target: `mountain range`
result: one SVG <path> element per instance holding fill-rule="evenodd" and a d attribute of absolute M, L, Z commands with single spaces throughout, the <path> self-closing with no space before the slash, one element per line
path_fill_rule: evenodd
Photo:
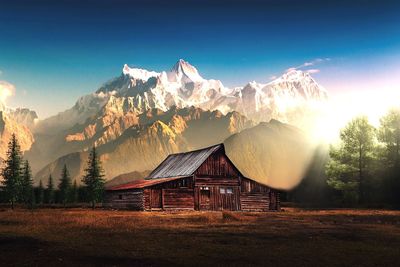
<path fill-rule="evenodd" d="M 97 147 L 104 165 L 107 179 L 133 171 L 144 172 L 152 169 L 169 154 L 199 148 L 221 142 L 233 135 L 264 122 L 274 119 L 301 127 L 308 111 L 316 103 L 322 103 L 328 99 L 327 91 L 314 80 L 309 73 L 298 70 L 293 70 L 266 84 L 251 82 L 242 87 L 226 88 L 220 80 L 204 79 L 195 67 L 180 59 L 169 71 L 155 72 L 123 65 L 121 76 L 112 79 L 90 94 L 80 97 L 72 107 L 51 117 L 39 120 L 35 112 L 27 109 L 3 109 L 0 125 L 0 157 L 4 159 L 10 134 L 15 132 L 21 144 L 24 155 L 31 163 L 36 182 L 46 179 L 50 174 L 58 178 L 64 164 L 68 165 L 72 178 L 79 182 L 84 169 L 88 150 L 93 146 Z"/>

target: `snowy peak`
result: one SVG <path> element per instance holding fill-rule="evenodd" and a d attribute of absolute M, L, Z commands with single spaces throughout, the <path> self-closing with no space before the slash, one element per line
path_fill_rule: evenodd
<path fill-rule="evenodd" d="M 186 83 L 189 82 L 201 82 L 204 80 L 199 74 L 197 69 L 193 66 L 187 62 L 182 59 L 180 59 L 172 68 L 170 72 L 171 74 L 175 74 L 177 79 L 182 81 Z M 171 75 L 169 76 L 174 76 L 172 75 Z"/>
<path fill-rule="evenodd" d="M 307 100 L 311 99 L 316 100 L 326 100 L 328 96 L 327 91 L 314 80 L 308 72 L 304 72 L 300 70 L 290 70 L 282 75 L 282 76 L 270 82 L 265 86 L 273 89 L 274 92 L 281 91 L 285 91 L 298 94 Z"/>
<path fill-rule="evenodd" d="M 302 70 L 290 70 L 285 73 L 279 78 L 276 80 L 294 81 L 306 78 L 311 78 L 311 76 L 309 74 L 309 73 L 301 71 Z"/>
<path fill-rule="evenodd" d="M 166 111 L 173 107 L 182 108 L 193 106 L 207 110 L 219 110 L 224 113 L 234 111 L 239 112 L 256 121 L 268 121 L 273 118 L 288 122 L 285 114 L 294 113 L 296 109 L 301 109 L 310 104 L 314 106 L 327 99 L 327 92 L 313 79 L 309 73 L 298 70 L 291 70 L 285 73 L 280 77 L 268 83 L 249 82 L 244 87 L 226 88 L 220 80 L 203 79 L 196 68 L 184 60 L 179 59 L 169 71 L 156 72 L 138 68 L 132 68 L 125 64 L 123 68 L 123 74 L 109 81 L 99 88 L 96 93 L 81 98 L 73 108 L 47 121 L 55 121 L 51 124 L 63 124 L 72 125 L 83 122 L 88 118 L 95 115 L 99 112 L 110 112 L 125 113 L 129 112 L 142 113 L 152 109 Z"/>
<path fill-rule="evenodd" d="M 132 78 L 145 81 L 152 77 L 157 77 L 161 74 L 153 71 L 148 71 L 143 69 L 137 68 L 130 68 L 126 63 L 123 68 L 123 73 L 124 75 L 128 75 Z"/>

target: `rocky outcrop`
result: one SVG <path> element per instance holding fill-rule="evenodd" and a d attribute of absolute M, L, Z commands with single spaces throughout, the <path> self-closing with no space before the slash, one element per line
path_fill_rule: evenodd
<path fill-rule="evenodd" d="M 14 133 L 18 139 L 20 146 L 22 152 L 26 151 L 30 149 L 34 141 L 34 137 L 28 127 L 15 121 L 14 119 L 2 111 L 0 111 L 0 158 L 6 158 L 6 153 L 8 149 L 8 143 Z"/>

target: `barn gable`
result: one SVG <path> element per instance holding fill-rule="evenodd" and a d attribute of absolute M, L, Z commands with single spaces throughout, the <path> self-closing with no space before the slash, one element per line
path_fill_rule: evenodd
<path fill-rule="evenodd" d="M 150 174 L 146 179 L 154 179 L 174 177 L 185 177 L 193 175 L 198 168 L 213 154 L 219 152 L 225 154 L 224 144 L 219 144 L 210 147 L 194 151 L 187 152 L 183 153 L 171 154 L 154 170 Z"/>

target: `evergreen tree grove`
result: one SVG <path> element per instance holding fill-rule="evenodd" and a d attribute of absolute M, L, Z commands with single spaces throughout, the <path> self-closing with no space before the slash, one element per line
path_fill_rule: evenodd
<path fill-rule="evenodd" d="M 14 133 L 8 145 L 7 158 L 5 161 L 3 169 L 1 170 L 1 174 L 3 178 L 3 182 L 6 199 L 10 202 L 12 210 L 14 208 L 14 204 L 18 201 L 21 194 L 21 164 L 22 158 L 19 143 Z"/>
<path fill-rule="evenodd" d="M 93 209 L 95 208 L 95 203 L 102 200 L 104 188 L 104 172 L 102 168 L 101 163 L 99 158 L 95 147 L 93 147 L 89 154 L 87 165 L 87 167 L 85 170 L 85 174 L 82 179 L 82 181 L 86 186 L 86 190 Z"/>
<path fill-rule="evenodd" d="M 66 165 L 65 164 L 62 170 L 61 177 L 61 179 L 58 188 L 59 188 L 60 198 L 60 200 L 64 206 L 65 206 L 67 202 L 68 202 L 70 197 L 71 181 L 70 175 Z"/>
<path fill-rule="evenodd" d="M 26 204 L 33 205 L 35 201 L 32 175 L 30 166 L 28 161 L 26 160 L 24 163 L 22 170 L 21 188 L 20 193 L 21 191 L 21 200 Z"/>
<path fill-rule="evenodd" d="M 46 202 L 50 204 L 54 203 L 54 187 L 52 175 L 50 173 L 48 180 L 46 192 Z"/>
<path fill-rule="evenodd" d="M 40 180 L 38 188 L 38 196 L 37 203 L 42 204 L 43 204 L 44 200 L 44 188 L 42 182 L 42 180 Z"/>
<path fill-rule="evenodd" d="M 72 203 L 77 203 L 78 201 L 79 196 L 78 193 L 78 188 L 76 180 L 74 180 L 71 190 L 70 197 Z"/>

